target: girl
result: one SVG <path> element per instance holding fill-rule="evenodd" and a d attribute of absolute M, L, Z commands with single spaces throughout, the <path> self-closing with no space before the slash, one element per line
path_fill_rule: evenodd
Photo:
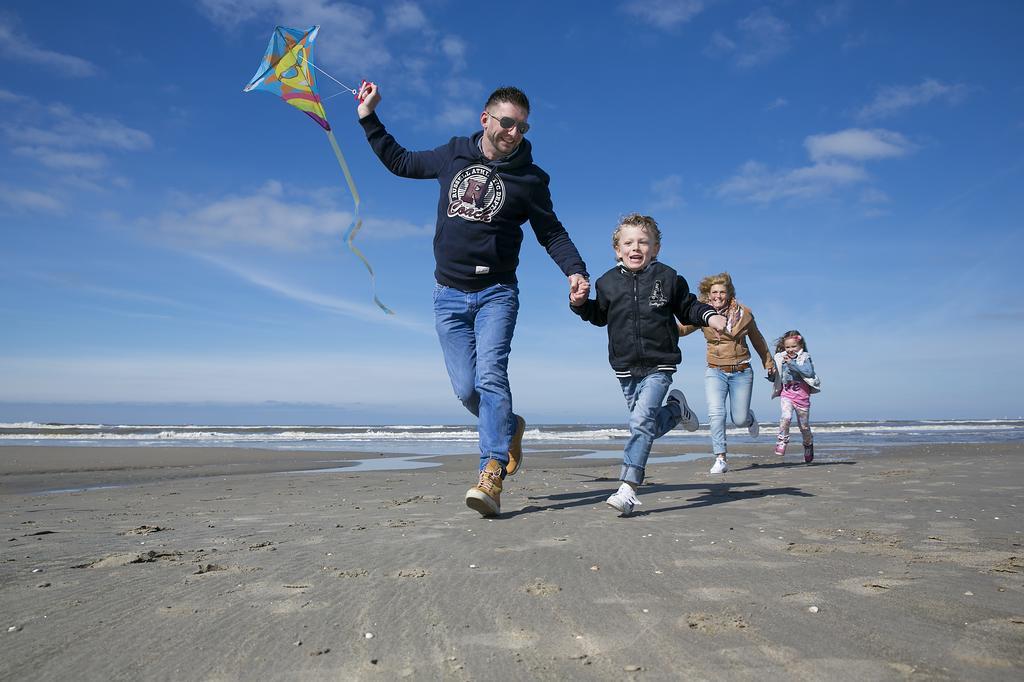
<path fill-rule="evenodd" d="M 795 410 L 802 437 L 805 463 L 810 463 L 814 459 L 812 434 L 809 423 L 810 395 L 820 391 L 820 381 L 816 375 L 806 343 L 798 330 L 791 330 L 784 333 L 782 337 L 776 341 L 774 388 L 772 398 L 781 397 L 781 416 L 775 454 L 782 457 L 790 440 L 789 431 L 792 418 Z"/>

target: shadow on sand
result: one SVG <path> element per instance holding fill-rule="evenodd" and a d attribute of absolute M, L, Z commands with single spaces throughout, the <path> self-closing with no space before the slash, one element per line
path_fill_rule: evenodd
<path fill-rule="evenodd" d="M 813 495 L 793 486 L 747 489 L 759 485 L 755 483 L 747 483 L 714 482 L 710 483 L 678 484 L 674 485 L 656 484 L 641 487 L 641 493 L 647 497 L 659 494 L 684 491 L 702 491 L 694 497 L 688 499 L 686 504 L 648 510 L 638 509 L 632 516 L 640 516 L 702 507 L 744 499 L 783 495 L 803 497 L 812 497 Z M 575 507 L 602 504 L 618 487 L 597 491 L 589 490 L 580 492 L 562 493 L 546 496 L 527 496 L 530 501 L 550 501 L 546 505 L 530 504 L 519 510 L 503 513 L 500 518 L 508 519 L 522 514 L 565 509 Z M 609 479 L 591 479 L 595 481 L 611 480 Z"/>

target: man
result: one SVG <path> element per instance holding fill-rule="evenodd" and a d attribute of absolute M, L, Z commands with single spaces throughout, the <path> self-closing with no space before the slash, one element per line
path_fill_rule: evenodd
<path fill-rule="evenodd" d="M 387 131 L 374 111 L 382 98 L 376 84 L 367 83 L 359 91 L 358 115 L 372 149 L 391 172 L 401 177 L 439 180 L 440 196 L 434 244 L 435 268 L 434 310 L 436 328 L 451 382 L 457 397 L 478 420 L 480 461 L 479 482 L 466 493 L 466 505 L 487 517 L 500 514 L 500 495 L 504 478 L 521 470 L 524 420 L 513 412 L 507 371 L 509 354 L 519 306 L 516 272 L 523 235 L 522 226 L 528 219 L 537 239 L 568 278 L 571 295 L 589 292 L 588 273 L 581 257 L 553 210 L 548 175 L 533 163 L 530 143 L 523 137 L 528 130 L 529 102 L 525 94 L 515 87 L 500 87 L 490 95 L 479 118 L 482 129 L 469 137 L 456 137 L 434 150 L 412 152 L 403 148 Z"/>

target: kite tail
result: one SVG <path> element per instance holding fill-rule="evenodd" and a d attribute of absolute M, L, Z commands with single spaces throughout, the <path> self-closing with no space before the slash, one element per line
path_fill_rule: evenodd
<path fill-rule="evenodd" d="M 344 174 L 349 189 L 353 197 L 355 206 L 352 224 L 346 232 L 343 238 L 347 243 L 348 247 L 363 263 L 370 274 L 373 293 L 373 299 L 376 305 L 387 314 L 394 315 L 395 313 L 380 301 L 376 294 L 375 274 L 371 265 L 359 248 L 352 243 L 363 225 L 360 215 L 360 197 L 348 166 L 332 131 L 327 129 L 327 134 L 334 153 Z"/>

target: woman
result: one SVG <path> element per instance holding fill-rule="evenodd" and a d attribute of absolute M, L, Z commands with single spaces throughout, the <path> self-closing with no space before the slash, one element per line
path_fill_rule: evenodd
<path fill-rule="evenodd" d="M 707 368 L 705 374 L 705 390 L 713 449 L 716 459 L 709 473 L 716 474 L 728 472 L 725 426 L 726 414 L 726 398 L 729 398 L 731 419 L 736 426 L 746 426 L 751 436 L 756 437 L 759 432 L 759 425 L 750 407 L 753 378 L 753 371 L 750 364 L 750 353 L 746 341 L 748 336 L 769 376 L 775 375 L 775 368 L 772 353 L 756 325 L 751 310 L 736 300 L 734 286 L 729 273 L 706 276 L 699 284 L 699 300 L 709 304 L 727 319 L 726 331 L 719 332 L 709 327 L 705 328 L 688 325 L 679 325 L 681 337 L 699 329 L 703 330 L 707 343 Z"/>

